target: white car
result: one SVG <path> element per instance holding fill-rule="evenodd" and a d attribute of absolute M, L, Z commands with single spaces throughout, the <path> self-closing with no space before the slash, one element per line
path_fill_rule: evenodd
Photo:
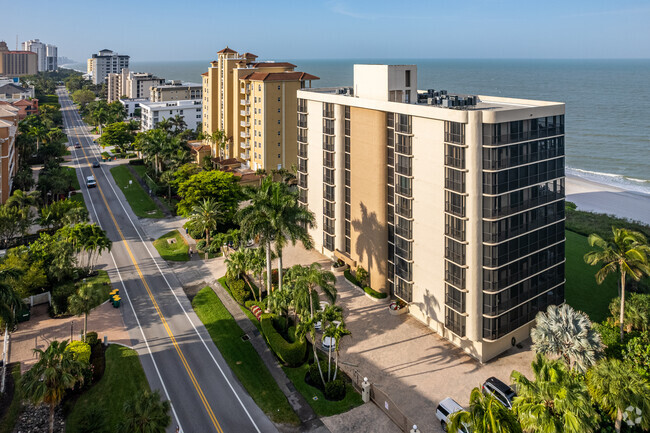
<path fill-rule="evenodd" d="M 441 423 L 442 428 L 446 433 L 448 430 L 448 424 L 450 424 L 449 417 L 453 414 L 460 411 L 464 410 L 456 401 L 449 397 L 441 401 L 438 405 L 436 411 L 436 416 Z M 471 433 L 472 431 L 471 426 L 463 425 L 459 430 L 458 428 L 458 433 Z"/>
<path fill-rule="evenodd" d="M 95 180 L 94 176 L 88 176 L 86 179 L 86 184 L 87 188 L 92 188 L 97 186 L 96 180 Z"/>

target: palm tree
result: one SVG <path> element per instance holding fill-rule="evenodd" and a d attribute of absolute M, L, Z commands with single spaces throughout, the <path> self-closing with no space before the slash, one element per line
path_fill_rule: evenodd
<path fill-rule="evenodd" d="M 130 433 L 165 433 L 166 429 L 171 423 L 171 417 L 169 413 L 171 406 L 169 401 L 161 401 L 159 390 L 154 392 L 146 391 L 141 391 L 133 398 L 124 403 L 123 414 L 123 419 L 118 430 Z"/>
<path fill-rule="evenodd" d="M 156 129 L 158 129 L 165 132 L 166 134 L 170 132 L 173 126 L 172 121 L 170 118 L 164 118 L 156 124 Z"/>
<path fill-rule="evenodd" d="M 615 421 L 616 432 L 620 432 L 623 418 L 623 412 L 630 406 L 641 409 L 642 413 L 641 427 L 647 430 L 650 426 L 650 383 L 639 372 L 635 365 L 627 361 L 625 362 L 612 358 L 602 360 L 587 372 L 586 377 L 588 389 L 592 397 Z"/>
<path fill-rule="evenodd" d="M 40 142 L 47 139 L 47 129 L 43 125 L 37 124 L 28 128 L 28 136 L 32 137 L 32 138 L 36 139 L 36 149 L 38 153 Z"/>
<path fill-rule="evenodd" d="M 304 271 L 298 275 L 297 282 L 298 286 L 303 286 L 309 291 L 310 311 L 311 318 L 314 316 L 314 304 L 313 299 L 316 288 L 320 288 L 333 305 L 336 299 L 337 293 L 335 285 L 336 278 L 332 272 L 323 270 L 321 265 L 318 263 L 312 263 L 311 265 L 302 267 Z"/>
<path fill-rule="evenodd" d="M 206 238 L 206 260 L 208 257 L 208 252 L 210 237 L 210 232 L 217 229 L 217 222 L 222 212 L 220 203 L 210 198 L 194 206 L 187 223 L 189 228 L 193 230 L 205 232 Z"/>
<path fill-rule="evenodd" d="M 220 158 L 225 159 L 225 151 L 227 142 L 226 133 L 222 130 L 217 130 L 210 134 L 206 134 L 205 136 L 210 143 L 216 145 L 219 150 L 219 154 Z"/>
<path fill-rule="evenodd" d="M 308 334 L 311 338 L 314 357 L 314 361 L 318 366 L 320 377 L 323 384 L 326 384 L 324 377 L 321 367 L 317 352 L 316 345 L 316 331 L 315 326 L 316 322 L 320 320 L 317 316 L 312 317 L 303 317 L 297 325 L 296 328 L 296 336 L 301 340 L 299 341 L 304 341 Z"/>
<path fill-rule="evenodd" d="M 257 297 L 248 278 L 247 274 L 250 269 L 250 263 L 252 255 L 251 251 L 247 249 L 240 249 L 235 251 L 226 258 L 225 262 L 227 269 L 226 275 L 228 279 L 236 279 L 243 278 L 247 283 L 251 292 L 252 292 L 254 297 Z"/>
<path fill-rule="evenodd" d="M 522 429 L 513 412 L 508 409 L 491 395 L 484 395 L 479 388 L 475 388 L 471 391 L 470 398 L 470 405 L 469 410 L 465 410 L 454 413 L 450 418 L 450 423 L 447 427 L 447 431 L 453 432 L 462 431 L 461 428 L 471 426 L 472 433 L 520 433 Z"/>
<path fill-rule="evenodd" d="M 267 302 L 267 306 L 270 311 L 276 314 L 282 315 L 286 317 L 288 314 L 288 310 L 291 304 L 292 298 L 290 292 L 278 290 L 273 292 L 266 298 Z"/>
<path fill-rule="evenodd" d="M 79 361 L 75 360 L 71 351 L 66 350 L 68 340 L 60 342 L 55 340 L 51 342 L 50 346 L 44 351 L 40 349 L 33 349 L 39 357 L 38 362 L 21 377 L 21 386 L 24 396 L 34 404 L 44 403 L 49 405 L 49 432 L 54 433 L 54 410 L 64 396 L 66 391 L 73 388 L 78 383 L 83 382 L 83 370 L 85 366 Z"/>
<path fill-rule="evenodd" d="M 22 301 L 12 285 L 9 282 L 21 276 L 21 272 L 14 268 L 6 268 L 0 271 L 0 318 L 5 325 L 6 329 L 11 329 L 15 321 L 15 312 L 22 307 Z"/>
<path fill-rule="evenodd" d="M 338 365 L 340 348 L 341 340 L 346 336 L 351 335 L 351 331 L 346 327 L 345 322 L 342 321 L 335 329 L 333 333 L 332 338 L 334 338 L 335 346 L 335 370 L 334 375 L 332 380 L 336 380 L 337 375 L 338 371 Z"/>
<path fill-rule="evenodd" d="M 586 314 L 576 311 L 566 303 L 559 307 L 554 305 L 549 306 L 546 312 L 539 312 L 536 317 L 536 326 L 531 330 L 532 346 L 536 353 L 547 355 L 561 356 L 570 368 L 582 373 L 595 364 L 602 352 L 603 348 L 600 335 L 596 330 L 592 329 L 592 325 Z"/>
<path fill-rule="evenodd" d="M 595 274 L 597 283 L 601 284 L 610 273 L 618 272 L 620 276 L 620 295 L 621 299 L 620 314 L 620 340 L 623 341 L 624 325 L 625 291 L 626 275 L 631 276 L 634 280 L 639 281 L 643 275 L 650 275 L 650 266 L 648 257 L 650 250 L 646 237 L 640 232 L 612 227 L 613 238 L 605 240 L 595 233 L 588 236 L 589 245 L 598 249 L 587 253 L 584 257 L 585 262 L 591 265 L 602 263 L 602 268 Z"/>
<path fill-rule="evenodd" d="M 38 191 L 24 192 L 18 189 L 13 192 L 12 196 L 8 198 L 5 204 L 8 206 L 12 206 L 16 207 L 20 210 L 22 220 L 32 220 L 31 207 L 35 206 L 37 202 L 39 195 Z"/>
<path fill-rule="evenodd" d="M 71 313 L 75 315 L 84 316 L 83 338 L 86 339 L 88 316 L 94 307 L 100 304 L 103 299 L 101 292 L 91 284 L 84 284 L 72 295 L 70 297 L 68 301 L 69 305 L 68 308 Z"/>
<path fill-rule="evenodd" d="M 185 129 L 186 129 L 187 125 L 182 115 L 178 114 L 172 118 L 171 117 L 170 122 L 173 126 L 176 134 Z"/>
<path fill-rule="evenodd" d="M 323 337 L 330 337 L 330 339 L 334 338 L 337 334 L 336 329 L 343 321 L 342 308 L 335 305 L 328 305 L 319 315 L 322 327 L 324 330 Z M 327 372 L 328 382 L 331 378 L 331 371 L 332 345 L 330 344 L 328 348 L 328 374 Z"/>
<path fill-rule="evenodd" d="M 524 432 L 563 433 L 592 433 L 598 426 L 597 415 L 590 399 L 585 382 L 581 377 L 573 375 L 563 361 L 546 359 L 542 354 L 538 354 L 532 364 L 532 368 L 535 379 L 531 381 L 519 372 L 513 370 L 511 377 L 516 387 L 518 393 L 513 402 L 513 407 Z"/>

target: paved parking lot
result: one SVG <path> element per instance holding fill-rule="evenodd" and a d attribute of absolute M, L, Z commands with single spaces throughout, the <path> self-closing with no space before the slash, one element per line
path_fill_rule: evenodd
<path fill-rule="evenodd" d="M 530 364 L 534 358 L 529 346 L 530 340 L 526 341 L 521 349 L 515 347 L 498 358 L 483 365 L 440 337 L 433 331 L 409 315 L 393 316 L 388 313 L 388 302 L 376 302 L 366 297 L 363 291 L 350 283 L 342 276 L 337 278 L 338 299 L 337 303 L 343 307 L 346 323 L 353 335 L 343 339 L 340 358 L 344 370 L 351 376 L 356 370 L 387 393 L 413 423 L 417 424 L 421 432 L 443 432 L 435 415 L 435 408 L 439 401 L 450 396 L 463 406 L 467 406 L 471 389 L 483 383 L 489 376 L 496 376 L 508 384 L 512 369 L 517 370 L 527 375 L 531 374 Z M 314 251 L 306 251 L 300 247 L 287 247 L 283 260 L 287 265 L 298 262 L 306 264 L 316 261 L 326 264 L 330 261 Z"/>

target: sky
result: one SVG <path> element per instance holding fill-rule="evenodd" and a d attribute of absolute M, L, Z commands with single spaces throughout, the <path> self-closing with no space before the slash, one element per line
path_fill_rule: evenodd
<path fill-rule="evenodd" d="M 0 37 L 13 49 L 17 41 L 36 39 L 59 46 L 59 55 L 83 62 L 93 53 L 105 48 L 130 55 L 132 61 L 207 60 L 216 58 L 216 51 L 228 46 L 240 52 L 250 51 L 264 58 L 321 59 L 475 58 L 518 59 L 650 58 L 650 0 L 401 0 L 319 0 L 249 0 L 245 1 L 199 0 L 112 0 L 107 2 L 95 0 L 32 0 L 28 2 L 0 0 L 0 16 L 22 18 L 1 20 Z"/>

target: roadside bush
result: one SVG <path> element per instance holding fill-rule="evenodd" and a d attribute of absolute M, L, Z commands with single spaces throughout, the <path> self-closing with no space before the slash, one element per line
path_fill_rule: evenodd
<path fill-rule="evenodd" d="M 206 243 L 205 239 L 201 239 L 203 240 L 199 240 L 196 245 L 198 251 L 199 251 L 203 252 L 205 249 Z"/>
<path fill-rule="evenodd" d="M 353 284 L 357 286 L 360 286 L 360 284 L 356 277 L 353 275 L 349 269 L 348 269 L 344 271 L 344 274 L 345 278 Z"/>
<path fill-rule="evenodd" d="M 87 332 L 86 335 L 85 341 L 91 348 L 96 344 L 98 343 L 98 336 L 97 332 L 91 331 L 92 332 Z"/>
<path fill-rule="evenodd" d="M 144 165 L 144 160 L 142 159 L 130 159 L 128 162 L 128 164 L 133 165 Z"/>
<path fill-rule="evenodd" d="M 346 390 L 346 386 L 343 380 L 338 379 L 328 382 L 325 386 L 324 394 L 327 400 L 339 401 L 345 398 Z"/>
<path fill-rule="evenodd" d="M 74 359 L 81 362 L 85 364 L 89 364 L 91 355 L 91 349 L 90 345 L 84 342 L 80 341 L 72 341 L 67 345 L 66 350 L 72 352 Z"/>
<path fill-rule="evenodd" d="M 380 299 L 384 299 L 387 297 L 387 293 L 379 292 L 376 291 L 370 287 L 366 286 L 363 291 L 374 298 Z"/>
<path fill-rule="evenodd" d="M 291 341 L 287 341 L 275 328 L 274 323 L 276 316 L 271 314 L 263 314 L 260 321 L 262 331 L 271 349 L 283 363 L 290 367 L 296 367 L 302 365 L 307 351 L 307 344 L 306 340 L 301 342 L 295 338 L 295 328 L 289 328 L 288 335 Z"/>
<path fill-rule="evenodd" d="M 52 295 L 51 314 L 54 316 L 58 316 L 62 315 L 67 314 L 68 310 L 68 299 L 71 295 L 75 293 L 76 289 L 75 284 L 71 283 L 72 284 L 66 284 L 55 287 L 52 291 Z"/>
<path fill-rule="evenodd" d="M 241 305 L 245 305 L 245 303 L 250 297 L 250 292 L 246 286 L 246 283 L 241 279 L 234 280 L 230 279 L 231 280 L 227 280 L 227 284 L 234 299 Z"/>
<path fill-rule="evenodd" d="M 110 426 L 108 420 L 107 411 L 99 405 L 93 404 L 94 405 L 89 405 L 82 408 L 80 413 L 76 433 L 110 433 Z"/>
<path fill-rule="evenodd" d="M 310 365 L 308 374 L 310 379 L 311 385 L 323 391 L 323 386 L 318 367 L 318 366 L 315 362 Z M 326 379 L 328 365 L 326 360 L 320 360 L 321 369 Z"/>
<path fill-rule="evenodd" d="M 91 358 L 92 380 L 93 383 L 97 383 L 103 376 L 105 369 L 105 349 L 101 342 L 97 342 L 91 349 Z"/>

